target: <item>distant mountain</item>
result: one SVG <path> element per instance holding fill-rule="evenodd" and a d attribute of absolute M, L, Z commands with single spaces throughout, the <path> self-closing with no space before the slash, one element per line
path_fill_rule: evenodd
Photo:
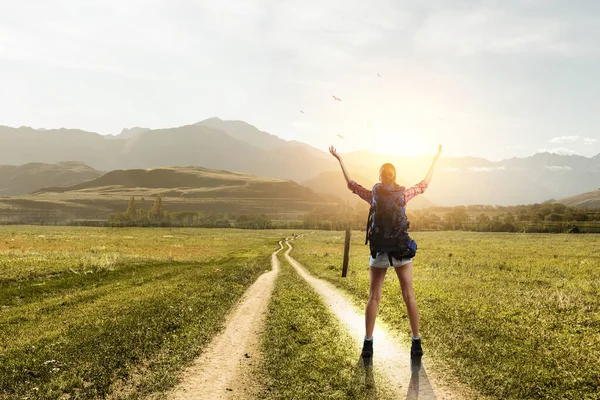
<path fill-rule="evenodd" d="M 134 169 L 160 167 L 167 165 L 187 165 L 234 171 L 261 176 L 305 182 L 317 190 L 347 199 L 347 193 L 340 189 L 330 190 L 329 185 L 338 185 L 336 177 L 330 184 L 328 172 L 340 170 L 338 164 L 328 153 L 301 142 L 284 140 L 241 121 L 224 121 L 215 117 L 192 125 L 167 129 L 147 130 L 143 128 L 132 128 L 111 139 L 95 133 L 65 129 L 40 131 L 25 127 L 18 128 L 0 127 L 0 159 L 4 163 L 16 165 L 32 162 L 56 163 L 65 160 L 78 160 L 98 170 Z M 496 162 L 474 157 L 442 157 L 426 195 L 422 197 L 437 205 L 482 204 L 514 205 L 541 202 L 554 198 L 563 198 L 594 189 L 600 180 L 600 154 L 594 157 L 571 156 L 541 153 L 530 157 L 509 159 Z M 380 164 L 391 161 L 396 167 L 398 176 L 405 185 L 412 185 L 423 179 L 429 167 L 432 157 L 396 157 L 363 151 L 345 154 L 344 159 L 348 168 L 372 180 L 377 178 Z"/>
<path fill-rule="evenodd" d="M 196 124 L 223 131 L 233 138 L 240 140 L 259 148 L 267 151 L 274 150 L 281 151 L 284 149 L 295 151 L 303 150 L 311 156 L 330 161 L 328 153 L 317 149 L 305 143 L 293 140 L 287 141 L 269 133 L 260 130 L 254 126 L 243 121 L 226 121 L 215 117 L 200 122 Z"/>
<path fill-rule="evenodd" d="M 119 153 L 122 141 L 110 140 L 99 134 L 80 130 L 68 129 L 52 129 L 41 131 L 27 127 L 13 128 L 0 125 L 0 159 L 3 164 L 10 165 L 20 165 L 28 163 L 56 163 L 68 160 L 79 161 L 98 170 L 110 170 L 118 168 L 116 157 Z"/>
<path fill-rule="evenodd" d="M 225 169 L 235 171 L 242 171 L 259 175 L 269 167 L 261 163 L 266 157 L 263 151 L 241 141 L 237 140 L 221 131 L 198 125 L 190 125 L 182 127 L 147 131 L 125 141 L 118 156 L 119 169 L 148 168 L 170 165 L 200 165 L 212 168 Z"/>
<path fill-rule="evenodd" d="M 271 159 L 277 167 L 277 171 L 266 172 L 267 176 L 275 176 L 300 181 L 309 176 L 315 176 L 323 171 L 323 168 L 329 165 L 333 167 L 336 163 L 327 152 L 315 148 L 307 144 L 294 140 L 290 141 L 284 140 L 276 136 L 260 130 L 254 126 L 242 121 L 225 121 L 218 118 L 211 118 L 195 124 L 221 131 L 238 140 L 266 152 L 266 156 Z M 281 175 L 272 175 L 278 173 Z"/>
<path fill-rule="evenodd" d="M 52 186 L 69 186 L 84 182 L 101 176 L 103 172 L 94 169 L 80 162 L 61 162 L 57 164 L 37 163 L 30 163 L 18 166 L 4 165 L 0 165 L 0 195 L 11 196 L 26 194 L 38 190 L 43 187 Z"/>
<path fill-rule="evenodd" d="M 238 140 L 243 141 L 263 150 L 271 150 L 283 146 L 288 143 L 286 141 L 274 135 L 260 130 L 254 126 L 242 121 L 225 121 L 215 117 L 197 123 L 196 125 L 204 126 L 213 129 L 225 132 L 230 136 Z"/>
<path fill-rule="evenodd" d="M 337 207 L 337 200 L 317 194 L 310 189 L 291 181 L 196 167 L 167 167 L 151 169 L 115 170 L 87 182 L 67 187 L 48 187 L 28 195 L 9 197 L 0 197 L 0 219 L 33 214 L 37 217 L 47 217 L 59 213 L 61 219 L 95 218 L 105 218 L 112 213 L 125 211 L 129 197 L 134 196 L 138 202 L 138 206 L 149 209 L 155 196 L 161 193 L 166 211 L 219 212 L 236 214 L 251 213 L 263 213 L 272 215 L 291 214 L 309 212 L 318 207 Z"/>
<path fill-rule="evenodd" d="M 600 208 L 600 187 L 598 189 L 588 192 L 572 196 L 559 200 L 558 202 L 568 206 L 578 207 L 595 208 Z"/>
<path fill-rule="evenodd" d="M 42 132 L 27 127 L 13 128 L 0 126 L 0 159 L 7 163 L 16 165 L 32 162 L 54 163 L 65 160 L 79 160 L 96 169 L 105 170 L 158 167 L 168 165 L 196 165 L 286 179 L 301 181 L 316 175 L 326 169 L 332 170 L 335 165 L 334 161 L 323 152 L 301 143 L 286 141 L 259 131 L 250 125 L 239 122 L 233 124 L 213 118 L 207 122 L 175 128 L 143 131 L 123 140 L 110 139 L 95 133 L 65 129 L 49 130 Z M 245 131 L 251 132 L 244 140 L 233 137 L 242 137 Z M 218 125 L 223 129 L 212 128 L 207 125 Z M 263 135 L 267 135 L 264 140 L 256 140 Z"/>
<path fill-rule="evenodd" d="M 484 204 L 509 205 L 540 203 L 552 198 L 560 198 L 590 190 L 596 186 L 600 180 L 600 157 L 596 156 L 591 158 L 580 156 L 541 153 L 525 158 L 516 158 L 494 162 L 482 158 L 468 157 L 455 158 L 451 157 L 441 157 L 427 193 L 427 199 L 438 205 L 461 205 Z M 393 163 L 396 167 L 398 175 L 408 182 L 418 182 L 423 178 L 430 165 L 432 157 L 398 157 L 378 155 L 368 152 L 355 152 L 343 156 L 347 164 L 351 164 L 360 169 L 361 173 L 368 176 L 377 176 L 380 164 L 376 160 Z"/>
<path fill-rule="evenodd" d="M 130 128 L 124 128 L 119 135 L 106 135 L 105 137 L 109 138 L 109 139 L 113 138 L 118 139 L 127 139 L 135 136 L 139 134 L 151 130 L 148 128 L 137 127 L 134 127 Z"/>
<path fill-rule="evenodd" d="M 364 202 L 361 198 L 354 194 L 348 189 L 342 173 L 339 169 L 336 171 L 326 171 L 313 178 L 303 182 L 303 185 L 308 187 L 316 192 L 330 195 L 341 199 L 351 205 L 363 204 L 368 207 L 368 204 Z M 435 206 L 423 195 L 419 195 L 409 202 L 410 209 L 417 209 Z M 353 180 L 365 187 L 370 189 L 376 183 L 375 179 L 368 178 L 353 172 L 349 172 Z M 398 178 L 398 184 L 408 187 L 412 186 Z"/>

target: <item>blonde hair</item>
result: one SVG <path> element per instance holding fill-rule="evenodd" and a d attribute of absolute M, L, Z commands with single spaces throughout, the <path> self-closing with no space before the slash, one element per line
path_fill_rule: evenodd
<path fill-rule="evenodd" d="M 381 182 L 385 184 L 396 183 L 396 170 L 394 166 L 390 163 L 386 163 L 381 166 L 379 174 L 379 179 L 380 177 Z"/>

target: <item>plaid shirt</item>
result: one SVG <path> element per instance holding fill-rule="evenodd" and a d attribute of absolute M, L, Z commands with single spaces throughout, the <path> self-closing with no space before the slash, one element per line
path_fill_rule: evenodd
<path fill-rule="evenodd" d="M 372 191 L 365 188 L 360 185 L 352 180 L 347 185 L 350 190 L 355 194 L 356 194 L 368 203 L 371 204 L 372 202 Z M 404 191 L 404 199 L 405 203 L 406 203 L 413 198 L 419 194 L 424 193 L 428 186 L 428 181 L 424 180 Z"/>

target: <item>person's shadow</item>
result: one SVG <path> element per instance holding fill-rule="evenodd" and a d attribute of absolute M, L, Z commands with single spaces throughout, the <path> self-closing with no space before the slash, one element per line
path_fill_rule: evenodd
<path fill-rule="evenodd" d="M 373 358 L 364 358 L 360 356 L 356 365 L 356 369 L 360 372 L 364 370 L 364 385 L 365 391 L 367 395 L 367 399 L 371 399 L 375 400 L 378 399 L 377 390 L 375 381 L 373 373 Z"/>
<path fill-rule="evenodd" d="M 421 357 L 412 357 L 410 361 L 411 369 L 411 376 L 406 396 L 406 400 L 415 400 L 419 399 L 424 400 L 435 400 L 436 396 L 430 383 L 425 370 L 422 366 Z M 368 399 L 378 399 L 377 389 L 373 373 L 373 359 L 359 357 L 356 367 L 358 372 L 364 373 L 364 386 Z"/>
<path fill-rule="evenodd" d="M 437 399 L 424 369 L 422 368 L 421 357 L 411 357 L 411 377 L 406 398 L 407 400 L 426 399 Z"/>

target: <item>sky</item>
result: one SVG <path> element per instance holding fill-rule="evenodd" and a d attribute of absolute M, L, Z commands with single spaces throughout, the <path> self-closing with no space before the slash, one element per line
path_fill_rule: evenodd
<path fill-rule="evenodd" d="M 103 134 L 117 134 L 125 127 L 165 128 L 191 124 L 210 117 L 243 120 L 287 140 L 299 140 L 325 150 L 330 143 L 344 152 L 362 149 L 398 155 L 433 154 L 441 142 L 446 155 L 484 157 L 495 161 L 516 156 L 521 157 L 544 151 L 592 156 L 600 151 L 600 1 L 526 0 L 500 1 L 454 0 L 295 1 L 79 0 L 0 0 L 0 125 L 82 129 Z"/>

